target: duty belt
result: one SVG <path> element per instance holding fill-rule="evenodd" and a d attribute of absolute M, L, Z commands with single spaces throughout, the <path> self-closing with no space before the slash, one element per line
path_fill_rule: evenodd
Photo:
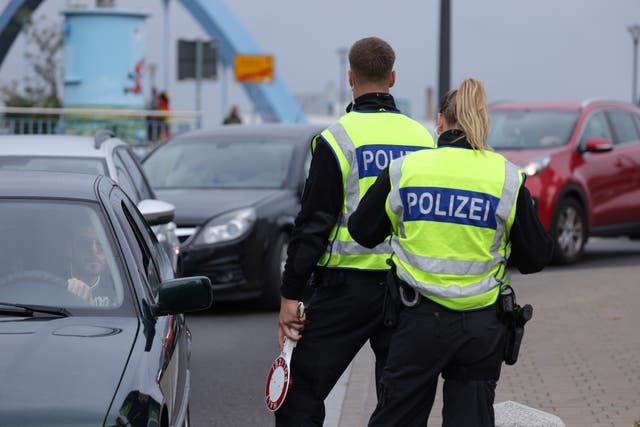
<path fill-rule="evenodd" d="M 384 282 L 388 270 L 377 271 L 348 269 L 322 268 L 318 268 L 314 273 L 313 285 L 317 287 L 338 286 L 353 280 L 376 281 Z"/>

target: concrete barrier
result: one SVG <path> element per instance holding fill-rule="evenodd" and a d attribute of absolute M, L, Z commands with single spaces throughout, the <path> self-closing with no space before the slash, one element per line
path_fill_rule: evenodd
<path fill-rule="evenodd" d="M 521 404 L 517 402 L 509 401 L 494 404 L 495 422 L 495 427 L 567 427 L 559 417 Z"/>

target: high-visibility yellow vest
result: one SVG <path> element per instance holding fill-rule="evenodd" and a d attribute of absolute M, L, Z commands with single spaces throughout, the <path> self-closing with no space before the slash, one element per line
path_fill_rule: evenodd
<path fill-rule="evenodd" d="M 317 264 L 324 267 L 379 271 L 388 269 L 386 262 L 392 252 L 388 240 L 372 249 L 365 248 L 354 241 L 347 229 L 347 221 L 368 189 L 375 181 L 380 172 L 390 164 L 391 160 L 417 150 L 434 147 L 434 142 L 430 133 L 419 123 L 400 113 L 382 110 L 378 111 L 352 111 L 343 116 L 334 124 L 322 132 L 313 142 L 314 149 L 318 138 L 325 140 L 335 155 L 342 177 L 344 200 L 342 212 L 330 236 L 327 249 Z"/>
<path fill-rule="evenodd" d="M 523 175 L 517 167 L 495 152 L 452 147 L 443 147 L 432 150 L 423 150 L 392 162 L 390 169 L 391 190 L 387 199 L 386 210 L 392 224 L 392 247 L 398 276 L 424 296 L 448 308 L 455 310 L 469 310 L 485 307 L 495 302 L 501 286 L 510 283 L 510 275 L 506 267 L 511 248 L 508 236 L 515 217 L 517 196 L 523 182 Z"/>

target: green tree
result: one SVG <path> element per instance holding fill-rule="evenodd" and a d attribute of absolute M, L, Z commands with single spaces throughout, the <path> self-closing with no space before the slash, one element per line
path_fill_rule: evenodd
<path fill-rule="evenodd" d="M 16 80 L 0 87 L 0 97 L 6 107 L 45 107 L 56 108 L 62 106 L 58 89 L 61 73 L 61 50 L 63 46 L 63 37 L 58 25 L 48 22 L 43 18 L 35 24 L 30 14 L 22 14 L 21 19 L 23 31 L 27 41 L 26 54 L 27 64 L 31 72 L 25 77 L 25 83 L 21 89 Z"/>

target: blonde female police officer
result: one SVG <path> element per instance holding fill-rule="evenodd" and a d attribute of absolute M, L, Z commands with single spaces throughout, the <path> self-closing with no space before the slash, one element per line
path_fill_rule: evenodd
<path fill-rule="evenodd" d="M 291 367 L 292 385 L 282 406 L 275 412 L 276 426 L 321 426 L 324 420 L 324 400 L 361 347 L 369 340 L 376 357 L 376 378 L 380 377 L 388 349 L 390 330 L 383 324 L 384 280 L 389 267 L 385 262 L 391 252 L 388 243 L 370 250 L 354 242 L 347 230 L 347 220 L 366 191 L 389 161 L 408 152 L 435 146 L 433 138 L 421 124 L 400 113 L 389 90 L 395 84 L 395 53 L 389 44 L 377 37 L 367 37 L 354 43 L 349 52 L 350 69 L 348 75 L 354 99 L 343 116 L 313 140 L 314 151 L 299 214 L 296 218 L 283 275 L 282 298 L 279 320 L 279 341 L 282 346 L 283 335 L 299 341 L 292 355 Z M 301 333 L 301 338 L 291 335 L 290 328 L 301 329 L 303 325 L 297 314 L 297 307 L 312 272 L 316 286 L 306 311 L 307 325 Z"/>
<path fill-rule="evenodd" d="M 550 260 L 552 241 L 538 220 L 521 171 L 502 156 L 492 151 L 487 142 L 489 123 L 484 86 L 476 79 L 466 79 L 457 89 L 448 93 L 441 104 L 438 120 L 438 148 L 414 153 L 393 161 L 372 186 L 349 221 L 349 230 L 356 241 L 367 247 L 378 244 L 392 230 L 391 246 L 398 279 L 416 292 L 417 305 L 402 308 L 397 326 L 392 335 L 389 354 L 384 370 L 378 404 L 370 420 L 370 426 L 425 426 L 434 400 L 438 376 L 444 376 L 443 426 L 494 426 L 493 403 L 503 357 L 505 330 L 496 313 L 496 302 L 501 286 L 511 283 L 507 263 L 515 265 L 523 273 L 539 272 Z"/>

